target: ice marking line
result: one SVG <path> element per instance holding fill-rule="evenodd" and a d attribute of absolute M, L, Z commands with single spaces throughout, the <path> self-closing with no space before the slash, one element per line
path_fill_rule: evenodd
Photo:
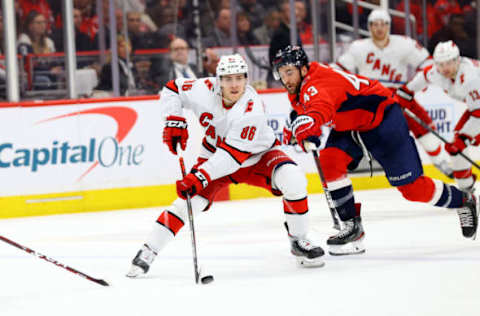
<path fill-rule="evenodd" d="M 30 199 L 26 200 L 26 203 L 34 203 L 53 202 L 59 201 L 74 200 L 79 200 L 83 199 L 83 196 L 79 195 L 75 196 L 68 196 L 60 197 L 46 198 L 34 199 Z"/>

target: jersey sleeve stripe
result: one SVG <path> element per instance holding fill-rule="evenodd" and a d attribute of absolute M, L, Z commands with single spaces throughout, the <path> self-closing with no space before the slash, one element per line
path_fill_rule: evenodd
<path fill-rule="evenodd" d="M 165 86 L 165 87 L 178 94 L 179 92 L 178 86 L 176 85 L 175 80 L 172 80 L 168 81 L 166 85 Z"/>
<path fill-rule="evenodd" d="M 248 152 L 242 151 L 232 146 L 231 146 L 224 142 L 223 142 L 217 147 L 224 150 L 231 155 L 234 160 L 240 165 L 252 155 L 250 152 Z"/>
<path fill-rule="evenodd" d="M 308 204 L 307 197 L 297 200 L 288 200 L 284 198 L 283 200 L 284 208 L 284 213 L 294 215 L 300 215 L 304 214 L 308 212 Z"/>
<path fill-rule="evenodd" d="M 203 147 L 209 151 L 209 152 L 214 153 L 216 152 L 216 148 L 207 142 L 205 137 L 204 136 L 202 143 Z"/>
<path fill-rule="evenodd" d="M 480 118 L 480 109 L 476 109 L 476 110 L 471 111 L 471 116 L 475 117 L 476 118 Z"/>
<path fill-rule="evenodd" d="M 183 220 L 176 215 L 168 211 L 165 211 L 158 217 L 157 222 L 165 227 L 173 233 L 173 235 L 176 235 L 180 229 L 184 226 L 184 224 Z"/>
<path fill-rule="evenodd" d="M 429 83 L 430 83 L 430 82 L 427 77 L 427 73 L 433 68 L 433 64 L 428 66 L 427 66 L 423 69 L 423 73 L 425 81 Z"/>

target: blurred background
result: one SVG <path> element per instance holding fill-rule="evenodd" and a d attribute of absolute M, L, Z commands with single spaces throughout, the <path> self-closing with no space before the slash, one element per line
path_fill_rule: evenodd
<path fill-rule="evenodd" d="M 19 0 L 13 1 L 3 0 L 0 21 L 0 98 L 4 101 L 40 100 L 149 95 L 158 93 L 167 81 L 179 77 L 195 78 L 215 75 L 215 67 L 221 54 L 236 52 L 242 54 L 250 65 L 250 82 L 258 89 L 279 88 L 270 73 L 270 60 L 277 50 L 291 43 L 302 45 L 312 59 L 327 63 L 334 61 L 354 39 L 368 36 L 367 17 L 372 9 L 381 7 L 389 10 L 392 17 L 391 34 L 402 34 L 416 39 L 432 53 L 437 42 L 451 39 L 456 42 L 463 56 L 478 58 L 477 14 L 480 0 L 473 1 L 463 0 L 370 0 L 364 1 L 342 0 L 201 0 Z"/>

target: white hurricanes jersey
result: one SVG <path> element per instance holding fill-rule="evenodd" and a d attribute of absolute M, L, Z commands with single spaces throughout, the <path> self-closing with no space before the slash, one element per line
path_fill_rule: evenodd
<path fill-rule="evenodd" d="M 436 85 L 443 89 L 446 94 L 455 99 L 466 103 L 469 111 L 473 112 L 478 111 L 475 115 L 471 116 L 462 129 L 463 133 L 474 136 L 477 135 L 480 128 L 480 63 L 476 60 L 472 60 L 461 56 L 459 66 L 455 80 L 450 79 L 443 76 L 436 69 L 435 65 L 431 65 L 425 68 L 423 72 L 419 72 L 407 85 L 407 88 L 415 92 L 420 91 L 430 84 Z"/>
<path fill-rule="evenodd" d="M 388 45 L 383 49 L 376 46 L 371 38 L 362 39 L 353 41 L 345 53 L 338 58 L 337 65 L 345 69 L 350 72 L 359 74 L 381 82 L 385 86 L 399 86 L 408 80 L 408 65 L 412 66 L 416 70 L 425 66 L 430 62 L 426 60 L 429 56 L 428 51 L 416 41 L 408 37 L 397 35 L 390 35 Z"/>
<path fill-rule="evenodd" d="M 202 151 L 199 156 L 209 159 L 201 166 L 213 180 L 233 173 L 240 168 L 252 165 L 259 161 L 263 154 L 275 145 L 276 139 L 273 129 L 268 125 L 263 102 L 253 87 L 247 85 L 244 95 L 228 110 L 223 104 L 219 85 L 215 77 L 192 80 L 181 78 L 168 82 L 161 92 L 160 103 L 166 116 L 171 115 L 182 115 L 183 108 L 190 109 L 195 113 L 205 131 L 205 137 L 202 143 Z"/>

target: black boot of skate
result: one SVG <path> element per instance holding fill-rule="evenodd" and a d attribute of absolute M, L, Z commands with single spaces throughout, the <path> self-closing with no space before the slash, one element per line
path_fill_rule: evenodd
<path fill-rule="evenodd" d="M 145 243 L 142 248 L 138 251 L 136 255 L 132 261 L 132 265 L 129 272 L 126 275 L 127 277 L 134 278 L 147 273 L 151 265 L 157 254 Z"/>
<path fill-rule="evenodd" d="M 309 267 L 321 267 L 325 264 L 322 257 L 325 255 L 324 250 L 319 246 L 312 244 L 312 242 L 305 238 L 300 238 L 290 235 L 287 223 L 284 223 L 287 230 L 290 243 L 291 247 L 291 252 L 296 258 L 298 264 L 302 266 Z"/>
<path fill-rule="evenodd" d="M 329 254 L 334 255 L 343 255 L 360 254 L 365 252 L 365 248 L 363 244 L 363 240 L 365 235 L 361 221 L 361 216 L 356 216 L 349 220 L 343 222 L 343 227 L 341 231 L 336 235 L 332 236 L 327 240 L 327 244 L 329 247 Z"/>
<path fill-rule="evenodd" d="M 478 218 L 479 214 L 477 198 L 471 193 L 465 191 L 463 199 L 464 202 L 463 207 L 457 209 L 457 213 L 459 217 L 462 233 L 465 238 L 470 238 L 475 239 L 478 226 Z"/>

